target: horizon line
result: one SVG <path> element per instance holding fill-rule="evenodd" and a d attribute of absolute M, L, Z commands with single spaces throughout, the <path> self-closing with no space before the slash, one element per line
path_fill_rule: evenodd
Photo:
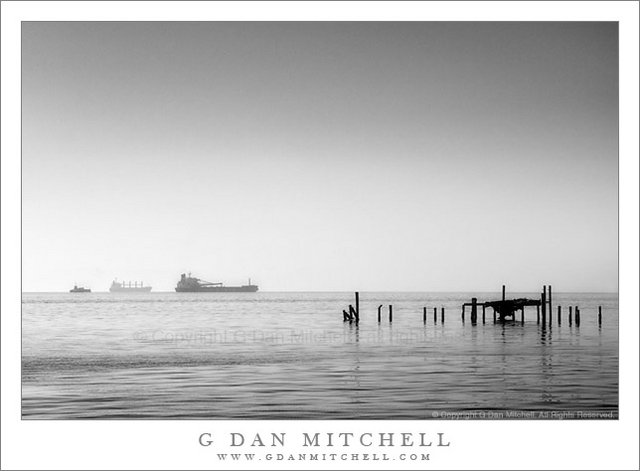
<path fill-rule="evenodd" d="M 463 293 L 467 292 L 488 293 L 500 292 L 502 290 L 470 290 L 435 290 L 431 291 L 411 290 L 320 290 L 262 290 L 255 292 L 270 293 L 352 293 L 356 292 L 363 293 Z M 554 291 L 554 293 L 589 294 L 619 294 L 619 290 L 614 291 Z M 68 291 L 21 291 L 22 294 L 37 294 L 60 293 L 66 293 L 73 294 Z M 176 290 L 159 290 L 143 293 L 132 293 L 135 294 L 162 293 L 176 293 Z M 510 292 L 521 293 L 534 293 L 537 291 L 517 290 L 513 290 Z M 92 291 L 89 293 L 105 293 L 114 294 L 108 291 Z M 87 293 L 73 293 L 76 294 L 89 294 Z"/>

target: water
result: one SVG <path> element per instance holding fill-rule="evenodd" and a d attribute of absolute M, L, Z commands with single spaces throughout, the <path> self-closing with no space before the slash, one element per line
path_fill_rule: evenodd
<path fill-rule="evenodd" d="M 456 413 L 476 414 L 484 410 L 484 417 L 510 418 L 510 411 L 544 412 L 532 418 L 575 417 L 578 411 L 603 412 L 602 418 L 618 415 L 618 294 L 554 294 L 554 304 L 563 306 L 562 324 L 558 326 L 555 306 L 552 327 L 537 324 L 535 307 L 527 308 L 525 322 L 495 323 L 490 308 L 484 325 L 480 313 L 478 326 L 461 322 L 461 305 L 475 295 L 481 300 L 499 299 L 500 294 L 474 293 L 361 293 L 361 322 L 357 325 L 342 322 L 342 309 L 354 303 L 353 293 L 178 293 L 114 294 L 24 293 L 22 304 L 22 416 L 28 419 L 122 418 L 293 419 L 411 419 L 454 418 Z M 581 306 L 581 325 L 568 325 L 568 305 Z M 387 304 L 394 304 L 393 323 L 388 323 Z M 597 305 L 603 308 L 603 326 L 597 324 Z M 382 322 L 377 324 L 377 306 L 383 303 Z M 509 297 L 536 297 L 531 293 L 509 293 Z M 422 306 L 428 306 L 427 324 L 422 323 Z M 433 320 L 433 306 L 438 307 L 437 324 Z M 445 306 L 445 323 L 441 321 L 440 307 Z"/>

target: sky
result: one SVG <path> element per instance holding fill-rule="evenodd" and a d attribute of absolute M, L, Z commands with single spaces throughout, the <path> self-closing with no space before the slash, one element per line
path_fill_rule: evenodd
<path fill-rule="evenodd" d="M 113 279 L 146 282 L 157 291 L 172 290 L 182 273 L 231 285 L 253 282 L 268 291 L 496 291 L 504 283 L 512 290 L 537 292 L 546 283 L 557 291 L 618 291 L 618 23 L 431 23 L 427 22 L 317 23 L 202 22 L 196 23 L 23 22 L 22 31 L 22 291 L 66 291 L 76 283 L 105 292 Z"/>

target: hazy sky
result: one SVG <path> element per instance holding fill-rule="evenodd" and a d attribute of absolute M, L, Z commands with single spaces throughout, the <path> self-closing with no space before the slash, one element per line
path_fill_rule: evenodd
<path fill-rule="evenodd" d="M 495 290 L 504 283 L 514 290 L 534 290 L 551 283 L 556 291 L 615 291 L 617 287 L 617 199 L 618 40 L 617 23 L 148 23 L 23 23 L 23 291 L 68 290 L 76 281 L 103 292 L 114 278 L 144 281 L 158 290 L 172 290 L 182 272 L 229 284 L 245 283 L 248 276 L 264 290 Z"/>

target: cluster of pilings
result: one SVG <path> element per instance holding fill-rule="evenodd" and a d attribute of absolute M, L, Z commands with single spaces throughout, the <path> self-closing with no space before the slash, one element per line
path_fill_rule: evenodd
<path fill-rule="evenodd" d="M 576 326 L 580 326 L 580 318 L 581 312 L 579 306 L 568 306 L 568 322 L 571 327 L 574 321 Z M 558 306 L 557 313 L 557 321 L 558 325 L 561 325 L 562 317 L 562 310 L 561 306 Z M 602 306 L 598 306 L 598 313 L 597 320 L 599 327 L 602 323 Z"/>
<path fill-rule="evenodd" d="M 516 298 L 510 300 L 506 299 L 506 292 L 505 285 L 502 285 L 502 300 L 479 302 L 477 298 L 473 297 L 470 303 L 463 303 L 461 319 L 465 323 L 465 309 L 470 306 L 470 319 L 473 326 L 478 322 L 478 312 L 481 307 L 482 324 L 486 323 L 486 308 L 490 307 L 493 311 L 493 322 L 504 321 L 510 318 L 515 319 L 515 313 L 520 310 L 521 322 L 525 322 L 525 306 L 535 306 L 537 314 L 537 323 L 547 324 L 547 318 L 550 327 L 553 321 L 552 306 L 552 285 L 545 285 L 539 299 Z M 355 292 L 355 307 L 351 304 L 343 311 L 343 321 L 356 324 L 360 321 L 359 300 L 359 292 Z M 568 322 L 571 327 L 575 321 L 575 326 L 580 326 L 580 306 L 568 306 Z M 562 325 L 562 306 L 557 305 L 557 324 Z M 393 323 L 393 304 L 388 304 L 388 321 Z M 382 310 L 384 305 L 380 304 L 377 309 L 377 320 L 379 324 L 382 320 Z M 423 306 L 422 313 L 423 322 L 426 326 L 428 316 L 428 308 Z M 597 322 L 600 327 L 602 323 L 602 306 L 598 306 Z M 436 324 L 438 319 L 438 308 L 433 306 L 433 323 Z M 445 322 L 445 308 L 441 306 L 440 311 L 441 324 Z"/>
<path fill-rule="evenodd" d="M 380 304 L 377 309 L 377 320 L 379 324 L 382 320 L 382 309 L 385 305 Z M 388 318 L 389 322 L 393 322 L 393 305 L 389 304 L 388 307 Z M 428 308 L 423 306 L 423 323 L 427 324 L 428 312 Z M 438 308 L 434 306 L 433 311 L 433 322 L 437 324 L 438 312 Z M 444 323 L 445 319 L 445 308 L 441 306 L 441 322 Z"/>
<path fill-rule="evenodd" d="M 465 322 L 465 308 L 471 306 L 471 320 L 472 324 L 476 324 L 478 317 L 478 307 L 482 306 L 482 322 L 485 323 L 485 314 L 487 306 L 493 308 L 493 320 L 496 321 L 496 314 L 499 315 L 501 322 L 510 317 L 515 319 L 515 312 L 520 311 L 522 323 L 525 319 L 524 314 L 526 306 L 536 306 L 537 323 L 547 324 L 547 319 L 550 327 L 553 323 L 552 285 L 545 285 L 540 295 L 540 300 L 523 298 L 507 300 L 505 294 L 505 287 L 503 284 L 502 289 L 502 299 L 497 301 L 490 301 L 479 303 L 476 298 L 472 298 L 471 303 L 464 303 L 462 307 L 462 321 Z M 570 326 L 575 322 L 576 326 L 580 326 L 580 310 L 579 306 L 569 306 L 568 321 Z M 557 305 L 557 322 L 560 326 L 562 322 L 562 306 Z M 598 306 L 597 322 L 600 327 L 602 323 L 602 306 Z"/>
<path fill-rule="evenodd" d="M 348 307 L 348 311 L 343 308 L 343 322 L 358 323 L 360 319 L 359 312 L 359 292 L 355 292 L 355 307 L 351 303 Z M 393 322 L 393 304 L 388 304 L 388 318 L 389 322 Z M 382 320 L 382 309 L 384 305 L 380 304 L 377 309 L 377 318 L 379 324 Z M 433 322 L 437 324 L 438 314 L 438 307 L 433 307 Z M 440 319 L 443 324 L 445 320 L 445 307 L 440 307 Z M 423 307 L 423 322 L 427 324 L 427 307 Z"/>
<path fill-rule="evenodd" d="M 573 326 L 574 321 L 576 326 L 579 326 L 581 317 L 580 316 L 581 312 L 579 306 L 568 306 L 568 317 L 567 317 L 569 326 Z M 558 305 L 557 308 L 557 325 L 562 325 L 562 306 Z M 597 319 L 598 325 L 602 325 L 602 306 L 598 306 L 598 310 Z M 553 316 L 550 311 L 548 318 L 548 324 L 551 326 L 553 323 Z M 542 323 L 543 325 L 547 323 L 546 314 L 543 309 L 542 318 Z M 537 323 L 540 323 L 540 313 L 538 313 L 537 319 Z"/>
<path fill-rule="evenodd" d="M 433 307 L 433 324 L 437 324 L 438 313 L 438 309 L 437 307 Z M 423 323 L 426 324 L 427 322 L 427 307 L 423 307 Z M 441 306 L 441 323 L 444 323 L 445 319 L 445 308 Z"/>
<path fill-rule="evenodd" d="M 503 321 L 510 317 L 515 318 L 515 312 L 520 310 L 521 316 L 521 323 L 525 321 L 524 312 L 525 306 L 535 306 L 537 314 L 537 323 L 547 324 L 547 319 L 550 327 L 553 323 L 552 285 L 545 285 L 540 295 L 540 300 L 522 298 L 510 300 L 507 300 L 505 294 L 505 287 L 503 284 L 502 289 L 502 300 L 478 303 L 476 298 L 472 298 L 471 303 L 464 303 L 462 309 L 462 320 L 464 323 L 465 317 L 465 307 L 471 306 L 471 320 L 472 324 L 477 323 L 477 310 L 478 306 L 482 306 L 482 322 L 485 323 L 485 311 L 487 306 L 493 308 L 493 313 L 494 323 L 496 320 L 496 313 L 500 316 L 500 320 Z M 580 310 L 579 306 L 569 306 L 569 311 L 568 320 L 570 327 L 575 320 L 576 327 L 580 325 Z M 560 326 L 562 322 L 562 306 L 557 305 L 557 322 Z M 602 323 L 602 306 L 598 306 L 598 311 L 597 320 L 599 327 Z"/>
<path fill-rule="evenodd" d="M 355 308 L 350 303 L 349 307 L 349 311 L 343 310 L 343 322 L 358 323 L 360 319 L 359 314 L 359 292 L 355 292 Z"/>

